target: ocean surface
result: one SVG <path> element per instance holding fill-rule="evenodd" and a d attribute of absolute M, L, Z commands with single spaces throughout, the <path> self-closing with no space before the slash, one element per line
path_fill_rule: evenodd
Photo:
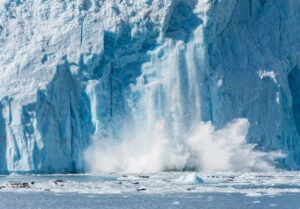
<path fill-rule="evenodd" d="M 262 209 L 267 208 L 290 209 L 300 209 L 300 172 L 249 173 L 205 173 L 183 172 L 164 172 L 166 173 L 144 174 L 93 174 L 71 175 L 13 175 L 0 177 L 0 208 L 3 209 L 45 209 L 103 209 L 122 208 L 126 209 L 179 208 L 229 209 Z"/>

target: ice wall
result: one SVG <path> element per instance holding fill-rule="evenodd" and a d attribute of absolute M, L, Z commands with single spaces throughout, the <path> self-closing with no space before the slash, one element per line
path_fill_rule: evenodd
<path fill-rule="evenodd" d="M 221 127 L 233 118 L 238 117 L 244 117 L 249 119 L 251 125 L 248 137 L 249 142 L 254 142 L 258 144 L 258 148 L 264 150 L 280 149 L 289 154 L 289 157 L 282 161 L 281 164 L 290 168 L 299 168 L 299 156 L 298 111 L 298 81 L 299 52 L 300 28 L 296 23 L 299 16 L 300 3 L 296 1 L 241 0 L 239 1 L 221 1 L 210 10 L 209 19 L 219 21 L 211 21 L 206 30 L 207 58 L 210 65 L 210 74 L 211 86 L 210 90 L 211 98 L 211 119 L 217 127 Z"/>
<path fill-rule="evenodd" d="M 247 141 L 258 143 L 258 149 L 265 151 L 282 150 L 288 154 L 287 158 L 279 162 L 278 166 L 296 169 L 300 165 L 298 136 L 299 122 L 298 100 L 299 38 L 300 27 L 298 23 L 300 4 L 293 0 L 220 0 L 216 1 L 204 0 L 122 0 L 100 1 L 95 0 L 67 1 L 9 1 L 0 1 L 0 140 L 0 169 L 2 173 L 11 172 L 76 172 L 85 170 L 83 153 L 93 140 L 111 138 L 118 140 L 139 121 L 150 124 L 161 118 L 166 119 L 172 133 L 179 138 L 189 131 L 196 121 L 211 121 L 216 128 L 222 128 L 234 118 L 247 118 L 251 124 Z"/>

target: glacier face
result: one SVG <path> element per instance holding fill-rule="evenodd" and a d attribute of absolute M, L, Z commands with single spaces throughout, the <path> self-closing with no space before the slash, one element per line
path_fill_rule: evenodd
<path fill-rule="evenodd" d="M 222 128 L 234 118 L 247 118 L 251 124 L 247 138 L 250 143 L 257 143 L 258 149 L 264 151 L 281 150 L 287 154 L 287 158 L 280 160 L 278 166 L 293 169 L 300 168 L 299 147 L 300 116 L 299 109 L 300 76 L 299 72 L 300 27 L 298 23 L 300 4 L 293 0 L 112 0 L 49 1 L 0 0 L 0 84 L 0 169 L 2 173 L 13 172 L 78 172 L 86 170 L 83 153 L 95 138 L 120 138 L 125 130 L 140 131 L 136 124 L 142 122 L 144 127 L 151 129 L 153 121 L 164 119 L 175 138 L 183 137 L 191 128 L 196 121 L 211 121 L 216 128 Z M 130 130 L 134 123 L 137 130 Z"/>
<path fill-rule="evenodd" d="M 297 71 L 299 64 L 299 28 L 296 23 L 299 18 L 298 10 L 300 5 L 294 1 L 253 1 L 236 1 L 224 2 L 223 6 L 212 9 L 211 15 L 217 18 L 223 8 L 229 8 L 228 16 L 223 18 L 220 25 L 217 21 L 210 26 L 218 30 L 208 35 L 208 58 L 212 75 L 217 79 L 222 79 L 223 84 L 220 88 L 212 87 L 212 120 L 217 127 L 222 126 L 229 120 L 238 116 L 248 118 L 251 124 L 248 136 L 249 141 L 257 143 L 260 149 L 266 150 L 273 149 L 281 149 L 289 153 L 289 157 L 282 163 L 292 168 L 299 168 L 299 135 L 297 97 L 299 86 L 297 79 Z"/>

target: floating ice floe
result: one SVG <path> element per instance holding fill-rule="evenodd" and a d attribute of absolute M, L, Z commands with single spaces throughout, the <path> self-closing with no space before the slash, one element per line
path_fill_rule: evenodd
<path fill-rule="evenodd" d="M 300 193 L 300 172 L 254 173 L 198 173 L 176 172 L 165 172 L 140 176 L 133 174 L 120 174 L 82 175 L 64 175 L 60 176 L 56 175 L 26 176 L 4 176 L 0 177 L 0 192 L 43 192 L 66 193 L 95 194 L 122 194 L 127 195 L 139 193 L 148 194 L 188 193 L 239 193 L 250 197 L 267 196 L 275 196 L 284 193 Z"/>

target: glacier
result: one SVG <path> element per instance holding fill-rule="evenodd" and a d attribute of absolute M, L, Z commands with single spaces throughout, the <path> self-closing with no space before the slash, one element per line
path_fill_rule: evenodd
<path fill-rule="evenodd" d="M 180 140 L 193 130 L 195 124 L 200 122 L 212 124 L 216 130 L 224 130 L 228 123 L 238 118 L 246 118 L 250 125 L 246 139 L 249 143 L 257 145 L 255 153 L 281 150 L 287 156 L 275 162 L 277 168 L 299 169 L 300 165 L 300 70 L 300 27 L 298 23 L 300 16 L 300 2 L 293 0 L 105 0 L 70 0 L 52 1 L 0 0 L 0 173 L 54 173 L 81 172 L 86 171 L 87 167 L 84 155 L 95 140 L 103 139 L 117 141 L 125 137 L 133 138 L 132 132 L 141 136 L 153 132 L 152 137 L 156 137 L 156 131 L 163 127 L 175 140 Z M 247 128 L 247 122 L 244 121 L 241 129 Z"/>

